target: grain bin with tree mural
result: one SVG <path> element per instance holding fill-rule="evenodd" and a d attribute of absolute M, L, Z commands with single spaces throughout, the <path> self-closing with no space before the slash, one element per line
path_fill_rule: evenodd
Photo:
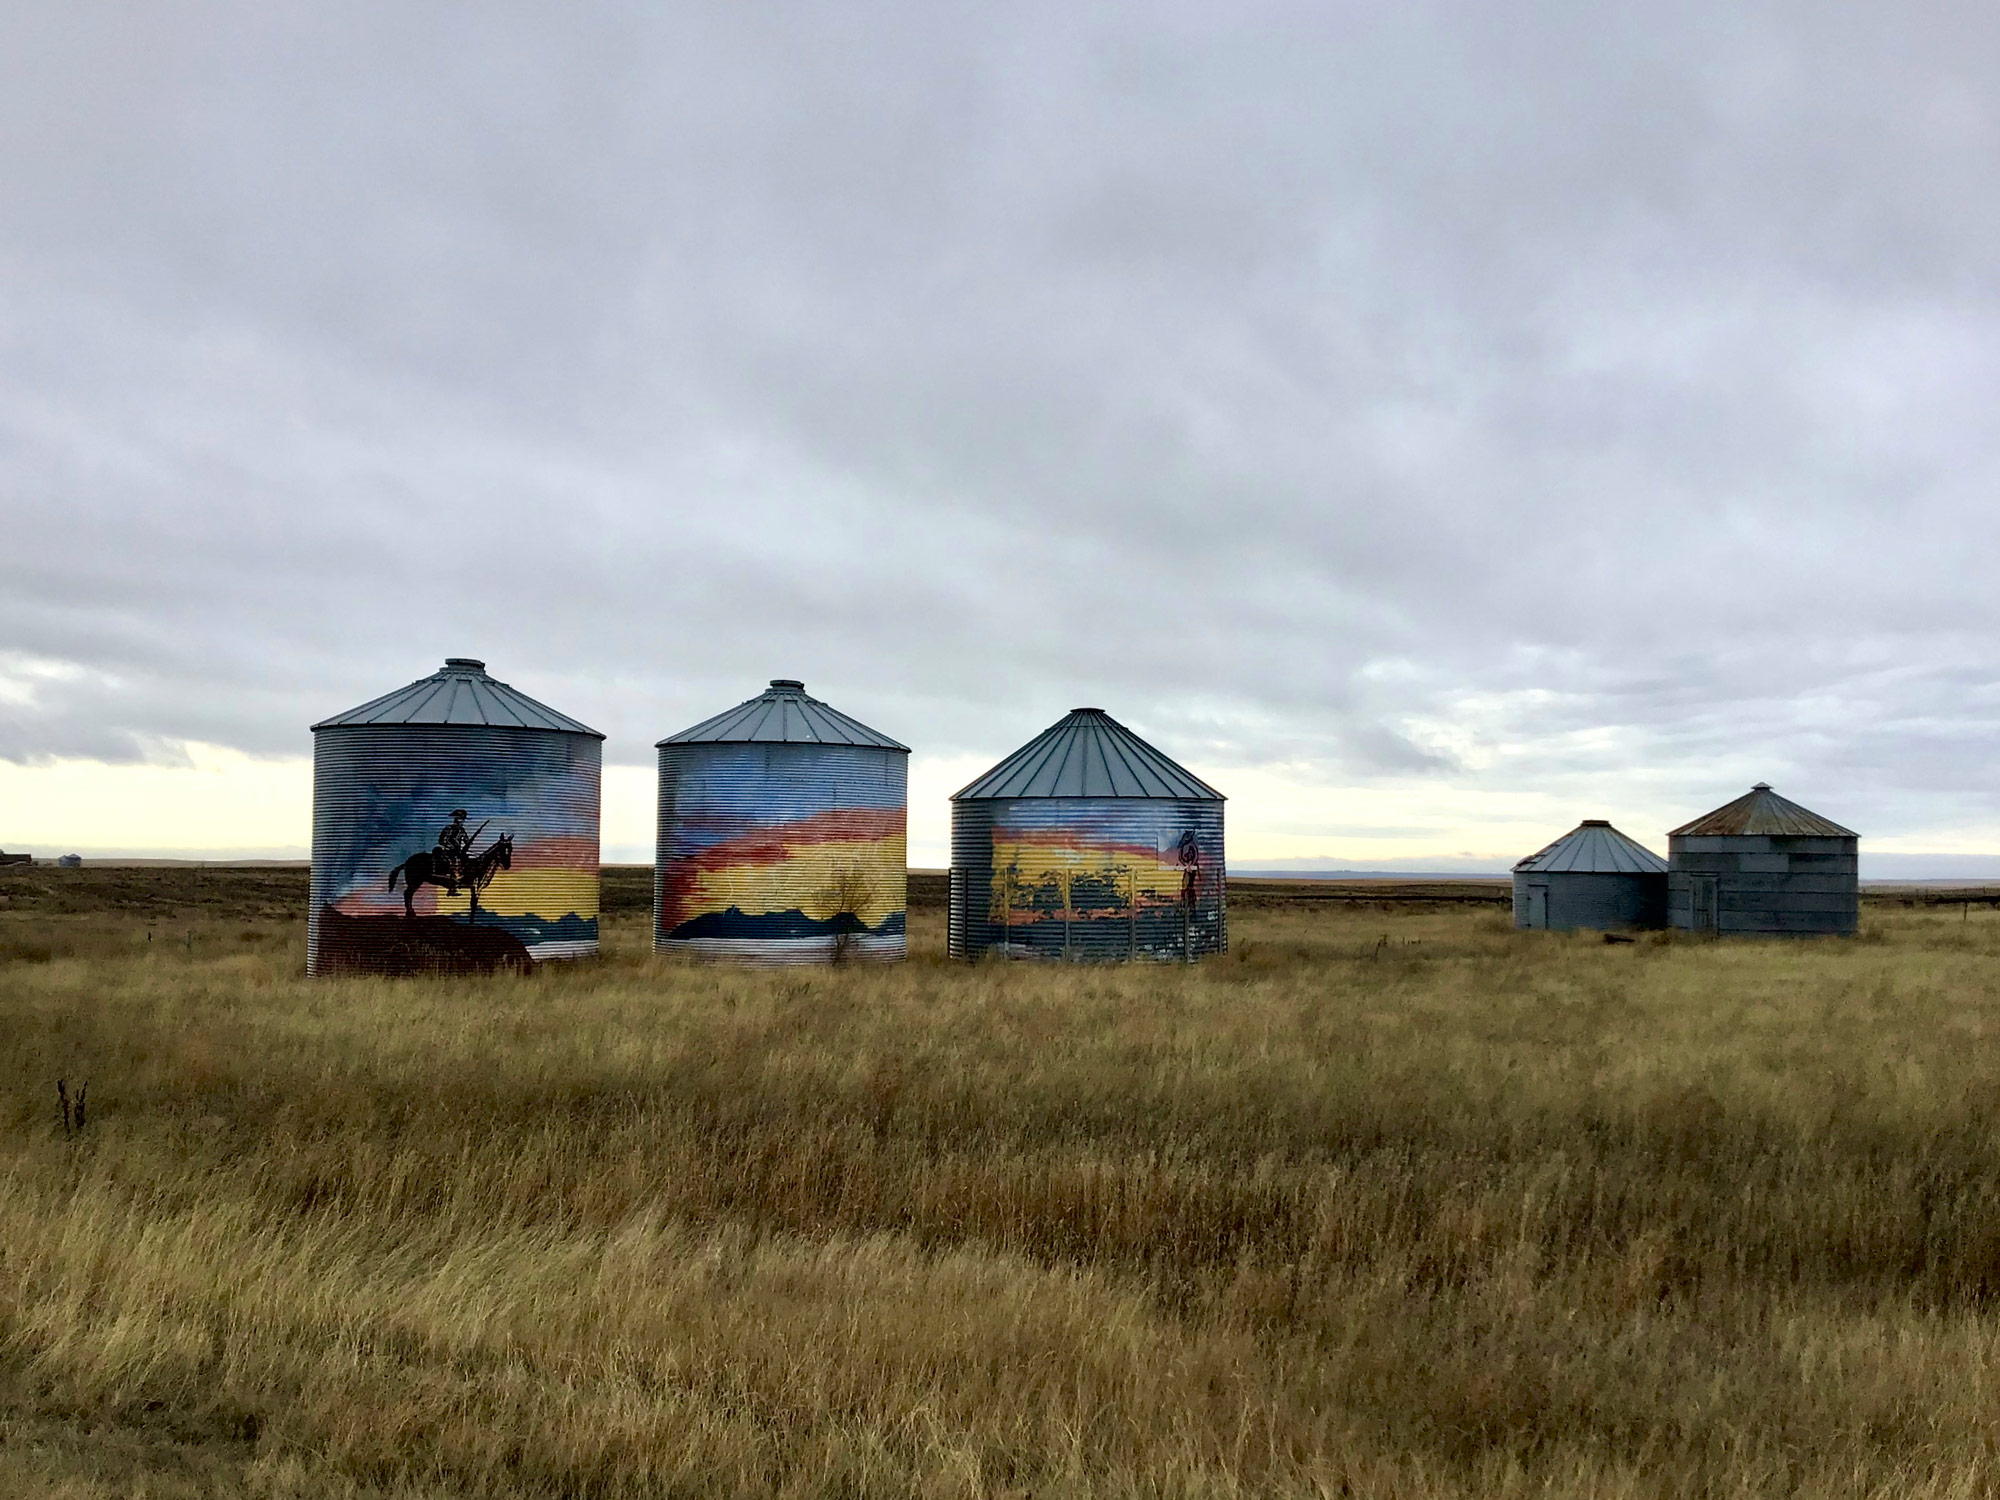
<path fill-rule="evenodd" d="M 1078 960 L 1189 959 L 1226 950 L 1223 796 L 1097 708 L 1078 708 L 953 797 L 949 933 L 951 956 L 972 959 L 987 953 Z"/>
<path fill-rule="evenodd" d="M 655 950 L 709 960 L 764 964 L 900 960 L 906 956 L 907 747 L 806 694 L 798 679 L 776 679 L 764 693 L 659 743 L 659 802 L 655 876 Z"/>
<path fill-rule="evenodd" d="M 307 966 L 309 974 L 481 972 L 593 955 L 598 951 L 601 734 L 488 676 L 479 660 L 451 657 L 439 672 L 314 726 L 314 816 Z"/>

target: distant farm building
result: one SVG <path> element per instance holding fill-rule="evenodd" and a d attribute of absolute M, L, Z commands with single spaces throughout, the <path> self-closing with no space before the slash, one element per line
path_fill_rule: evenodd
<path fill-rule="evenodd" d="M 1858 834 L 1782 797 L 1761 781 L 1746 795 L 1669 833 L 1668 920 L 1674 928 L 1725 935 L 1851 935 L 1858 930 Z"/>
<path fill-rule="evenodd" d="M 0 850 L 0 866 L 33 864 L 33 856 L 25 853 L 8 853 Z"/>
<path fill-rule="evenodd" d="M 314 802 L 308 945 L 309 974 L 472 972 L 528 968 L 548 960 L 593 956 L 598 952 L 601 734 L 491 677 L 479 660 L 450 657 L 436 673 L 314 725 Z"/>
<path fill-rule="evenodd" d="M 1097 708 L 1078 708 L 953 797 L 948 939 L 952 956 L 971 960 L 993 950 L 1010 956 L 1094 960 L 1192 958 L 1226 949 L 1223 796 Z"/>
<path fill-rule="evenodd" d="M 1513 909 L 1516 928 L 1549 930 L 1655 928 L 1666 925 L 1668 863 L 1600 818 L 1589 820 L 1513 868 Z"/>
<path fill-rule="evenodd" d="M 83 863 L 81 856 L 74 853 L 59 856 L 57 862 L 58 866 L 64 868 L 80 868 Z"/>
<path fill-rule="evenodd" d="M 821 963 L 850 959 L 897 961 L 907 956 L 907 747 L 810 696 L 797 679 L 776 679 L 758 696 L 660 742 L 654 918 L 654 949 L 704 959 L 760 964 Z"/>

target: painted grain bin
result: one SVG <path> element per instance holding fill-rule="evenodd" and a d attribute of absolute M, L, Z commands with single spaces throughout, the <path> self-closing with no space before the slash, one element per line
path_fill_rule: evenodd
<path fill-rule="evenodd" d="M 1226 950 L 1223 796 L 1097 708 L 1078 708 L 953 797 L 949 927 L 951 956 L 973 960 L 992 950 L 1011 956 L 1101 960 L 1190 958 Z"/>
<path fill-rule="evenodd" d="M 1768 784 L 1759 782 L 1747 795 L 1669 833 L 1668 920 L 1674 928 L 1728 935 L 1851 935 L 1858 930 L 1858 834 L 1775 794 Z"/>
<path fill-rule="evenodd" d="M 1548 930 L 1658 928 L 1666 924 L 1668 863 L 1602 819 L 1586 819 L 1573 831 L 1513 867 L 1513 919 L 1516 928 Z"/>
<path fill-rule="evenodd" d="M 710 960 L 765 964 L 902 959 L 906 954 L 907 747 L 808 695 L 798 680 L 778 679 L 756 698 L 659 742 L 659 793 L 655 880 L 655 949 Z"/>
<path fill-rule="evenodd" d="M 480 972 L 593 955 L 598 951 L 600 798 L 602 735 L 490 677 L 477 659 L 453 658 L 427 678 L 314 725 L 314 815 L 307 965 L 309 974 Z"/>

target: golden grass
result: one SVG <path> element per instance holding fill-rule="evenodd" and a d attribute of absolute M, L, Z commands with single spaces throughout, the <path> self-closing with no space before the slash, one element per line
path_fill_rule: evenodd
<path fill-rule="evenodd" d="M 909 965 L 789 974 L 680 967 L 648 956 L 643 922 L 611 923 L 604 963 L 515 981 L 304 981 L 297 923 L 217 924 L 155 931 L 109 917 L 0 915 L 0 1491 L 77 1495 L 739 1495 L 1974 1496 L 2000 1493 L 2000 917 L 1872 910 L 1860 941 L 1774 945 L 1647 941 L 1628 946 L 1508 930 L 1497 912 L 1243 911 L 1231 955 L 1192 969 L 946 965 L 935 915 L 916 917 Z M 64 1138 L 52 1087 L 90 1079 L 88 1129 Z"/>

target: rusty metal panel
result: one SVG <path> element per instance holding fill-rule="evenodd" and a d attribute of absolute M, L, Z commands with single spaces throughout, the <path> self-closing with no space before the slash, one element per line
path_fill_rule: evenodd
<path fill-rule="evenodd" d="M 580 725 L 573 729 L 343 716 L 315 728 L 313 842 L 308 937 L 308 973 L 438 973 L 525 969 L 544 961 L 594 956 L 598 949 L 602 737 Z M 492 695 L 490 681 L 427 681 L 421 687 L 436 716 Z M 465 679 L 478 669 L 461 660 L 438 677 Z M 461 861 L 443 852 L 462 833 L 466 845 Z"/>
<path fill-rule="evenodd" d="M 992 950 L 1007 956 L 1099 961 L 1194 958 L 1227 950 L 1223 806 L 1218 799 L 1038 798 L 957 800 L 953 807 L 951 943 L 953 956 L 973 960 Z"/>
<path fill-rule="evenodd" d="M 1776 794 L 1767 783 L 1759 783 L 1743 796 L 1671 832 L 1669 837 L 1723 837 L 1735 835 L 1773 835 L 1818 838 L 1857 838 L 1858 834 Z"/>
<path fill-rule="evenodd" d="M 707 725 L 736 716 L 742 740 L 679 736 L 659 742 L 659 827 L 655 871 L 655 950 L 707 960 L 767 964 L 902 960 L 907 953 L 907 749 L 842 716 L 841 740 L 800 738 L 815 717 L 801 710 L 799 684 L 780 680 L 767 695 L 794 700 L 748 714 L 736 709 Z"/>

